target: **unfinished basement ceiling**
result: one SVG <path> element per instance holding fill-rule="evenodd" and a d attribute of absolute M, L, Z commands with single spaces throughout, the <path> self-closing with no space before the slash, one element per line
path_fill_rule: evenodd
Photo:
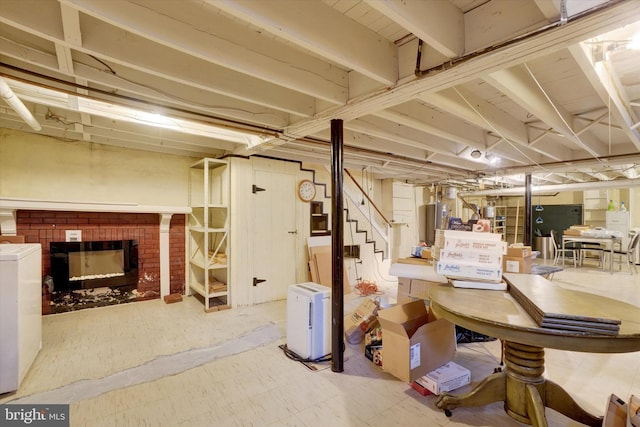
<path fill-rule="evenodd" d="M 79 141 L 197 157 L 256 154 L 329 165 L 331 119 L 343 119 L 346 169 L 366 169 L 376 178 L 394 178 L 417 184 L 456 183 L 462 185 L 505 186 L 522 185 L 525 173 L 532 173 L 535 184 L 561 184 L 637 178 L 640 172 L 640 52 L 631 40 L 640 33 L 640 1 L 558 0 L 249 0 L 0 0 L 0 74 L 43 127 L 38 133 L 67 141 Z M 36 132 L 4 103 L 0 107 L 0 127 Z M 212 125 L 231 128 L 251 136 L 234 138 L 198 130 Z M 130 112 L 113 113 L 117 106 L 133 107 L 154 115 L 133 118 Z M 156 119 L 171 123 L 162 127 Z"/>

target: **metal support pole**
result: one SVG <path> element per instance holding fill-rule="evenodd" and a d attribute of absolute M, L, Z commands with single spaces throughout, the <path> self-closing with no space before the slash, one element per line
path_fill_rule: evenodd
<path fill-rule="evenodd" d="M 332 372 L 343 372 L 344 368 L 344 295 L 343 291 L 344 273 L 343 209 L 343 121 L 339 119 L 332 119 L 331 124 L 331 156 L 332 166 L 331 170 L 332 178 L 332 212 L 331 216 L 332 228 L 332 319 L 332 344 L 331 348 L 332 358 Z"/>
<path fill-rule="evenodd" d="M 524 227 L 523 244 L 525 245 L 532 246 L 532 236 L 531 232 L 532 224 L 532 196 L 531 173 L 525 175 L 525 210 Z"/>

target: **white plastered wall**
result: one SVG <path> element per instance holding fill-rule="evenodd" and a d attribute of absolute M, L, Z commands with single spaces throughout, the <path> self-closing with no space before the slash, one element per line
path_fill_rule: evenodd
<path fill-rule="evenodd" d="M 112 203 L 128 203 L 144 205 L 188 206 L 188 167 L 196 158 L 141 151 L 79 141 L 65 141 L 24 132 L 0 128 L 0 197 L 60 201 Z"/>

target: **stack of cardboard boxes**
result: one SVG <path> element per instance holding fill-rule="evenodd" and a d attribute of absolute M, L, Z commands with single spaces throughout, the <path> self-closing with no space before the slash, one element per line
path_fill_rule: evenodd
<path fill-rule="evenodd" d="M 503 269 L 505 273 L 513 273 L 530 274 L 532 265 L 532 253 L 531 246 L 512 245 L 507 248 L 507 252 L 503 262 Z"/>
<path fill-rule="evenodd" d="M 456 348 L 454 325 L 445 319 L 436 319 L 432 312 L 425 307 L 425 302 L 421 300 L 415 301 L 378 311 L 378 318 L 382 331 L 382 366 L 383 370 L 406 382 L 412 382 L 453 359 Z"/>
<path fill-rule="evenodd" d="M 436 272 L 451 279 L 468 280 L 477 280 L 497 283 L 502 281 L 503 265 L 503 256 L 506 252 L 507 244 L 501 240 L 502 235 L 497 233 L 475 232 L 451 230 L 436 230 L 436 241 L 434 245 L 437 249 L 438 260 L 435 264 Z"/>
<path fill-rule="evenodd" d="M 454 324 L 444 319 L 437 319 L 427 308 L 423 299 L 379 310 L 375 301 L 368 299 L 363 301 L 353 314 L 345 317 L 345 334 L 349 342 L 353 344 L 364 338 L 365 342 L 365 356 L 385 371 L 409 383 L 440 367 L 454 358 L 456 347 Z"/>

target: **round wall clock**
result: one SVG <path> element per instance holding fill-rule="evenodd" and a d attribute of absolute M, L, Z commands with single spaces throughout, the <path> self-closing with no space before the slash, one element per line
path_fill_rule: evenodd
<path fill-rule="evenodd" d="M 306 180 L 299 181 L 298 188 L 298 195 L 301 200 L 305 202 L 309 202 L 315 198 L 316 192 L 315 184 L 310 180 Z"/>

